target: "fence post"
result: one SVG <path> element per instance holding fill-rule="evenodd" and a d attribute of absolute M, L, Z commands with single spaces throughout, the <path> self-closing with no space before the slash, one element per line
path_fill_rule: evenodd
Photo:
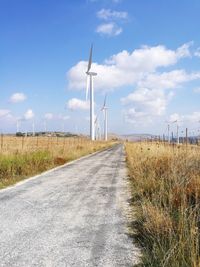
<path fill-rule="evenodd" d="M 188 128 L 186 128 L 186 147 L 188 144 Z"/>
<path fill-rule="evenodd" d="M 1 150 L 3 150 L 3 134 L 1 134 Z"/>

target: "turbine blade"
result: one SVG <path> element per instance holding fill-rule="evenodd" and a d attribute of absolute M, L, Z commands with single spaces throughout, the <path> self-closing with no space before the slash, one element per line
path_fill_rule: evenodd
<path fill-rule="evenodd" d="M 88 100 L 89 88 L 90 81 L 90 77 L 91 76 L 87 75 L 86 88 L 86 102 Z"/>
<path fill-rule="evenodd" d="M 103 113 L 103 117 L 105 121 L 105 109 L 102 109 Z"/>
<path fill-rule="evenodd" d="M 91 46 L 89 59 L 88 63 L 88 67 L 87 72 L 89 72 L 91 68 L 92 60 L 92 59 L 93 45 L 93 43 Z"/>
<path fill-rule="evenodd" d="M 103 108 L 104 107 L 106 106 L 107 95 L 106 93 L 104 100 Z"/>

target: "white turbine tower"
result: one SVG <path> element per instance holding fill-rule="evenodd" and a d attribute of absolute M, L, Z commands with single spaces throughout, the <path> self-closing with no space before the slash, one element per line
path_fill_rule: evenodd
<path fill-rule="evenodd" d="M 108 108 L 106 105 L 107 94 L 105 97 L 103 106 L 101 110 L 103 111 L 104 117 L 104 140 L 107 141 L 108 139 L 108 119 L 107 114 Z"/>
<path fill-rule="evenodd" d="M 19 132 L 20 124 L 20 120 L 21 119 L 17 118 L 16 129 L 17 127 L 17 132 Z"/>
<path fill-rule="evenodd" d="M 97 75 L 97 73 L 89 71 L 91 70 L 92 60 L 93 45 L 92 45 L 90 50 L 90 54 L 88 64 L 88 68 L 86 72 L 87 76 L 86 96 L 86 102 L 88 98 L 89 88 L 90 90 L 90 136 L 91 140 L 95 140 L 95 133 L 94 116 L 94 92 L 93 81 L 93 77 Z"/>
<path fill-rule="evenodd" d="M 32 136 L 35 136 L 35 121 L 33 119 L 32 126 Z"/>
<path fill-rule="evenodd" d="M 95 140 L 101 140 L 101 130 L 98 118 L 98 115 L 97 115 L 94 123 L 95 125 Z"/>

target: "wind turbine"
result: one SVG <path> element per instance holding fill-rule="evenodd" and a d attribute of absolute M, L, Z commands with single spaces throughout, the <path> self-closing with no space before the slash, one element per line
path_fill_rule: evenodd
<path fill-rule="evenodd" d="M 46 134 L 47 130 L 47 122 L 48 121 L 44 120 L 44 131 Z"/>
<path fill-rule="evenodd" d="M 107 141 L 108 137 L 108 124 L 107 115 L 108 107 L 106 105 L 107 95 L 105 95 L 104 103 L 102 108 L 101 110 L 103 111 L 104 115 L 104 140 Z"/>
<path fill-rule="evenodd" d="M 33 119 L 32 126 L 32 136 L 35 136 L 35 121 Z"/>
<path fill-rule="evenodd" d="M 17 127 L 17 132 L 19 132 L 20 123 L 20 119 L 18 118 L 17 117 L 16 129 Z"/>
<path fill-rule="evenodd" d="M 94 123 L 95 125 L 95 139 L 97 140 L 101 140 L 101 129 L 99 124 L 98 115 L 97 115 Z"/>
<path fill-rule="evenodd" d="M 91 140 L 95 140 L 95 133 L 94 116 L 94 92 L 93 81 L 93 77 L 97 75 L 97 73 L 89 71 L 91 70 L 92 60 L 93 45 L 92 45 L 90 50 L 90 54 L 88 63 L 88 67 L 86 72 L 87 76 L 86 96 L 86 102 L 88 98 L 89 89 L 90 91 L 90 136 Z"/>

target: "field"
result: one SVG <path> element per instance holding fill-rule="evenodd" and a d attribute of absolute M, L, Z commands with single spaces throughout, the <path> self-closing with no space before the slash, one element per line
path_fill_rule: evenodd
<path fill-rule="evenodd" d="M 133 221 L 131 227 L 133 236 L 139 243 L 143 250 L 143 257 L 141 266 L 149 266 L 156 267 L 160 266 L 171 267 L 195 267 L 200 266 L 200 150 L 198 147 L 184 146 L 172 146 L 159 144 L 135 143 L 130 143 L 126 142 L 127 160 L 132 190 L 132 197 L 131 201 L 133 209 Z"/>
<path fill-rule="evenodd" d="M 107 147 L 113 144 L 110 142 L 97 141 L 93 142 L 85 138 L 81 138 L 44 137 L 23 137 L 5 136 L 1 136 L 0 145 L 0 188 L 3 188 L 7 186 L 15 183 L 27 177 L 37 174 L 54 167 L 63 164 L 67 162 L 78 158 L 85 155 Z"/>

